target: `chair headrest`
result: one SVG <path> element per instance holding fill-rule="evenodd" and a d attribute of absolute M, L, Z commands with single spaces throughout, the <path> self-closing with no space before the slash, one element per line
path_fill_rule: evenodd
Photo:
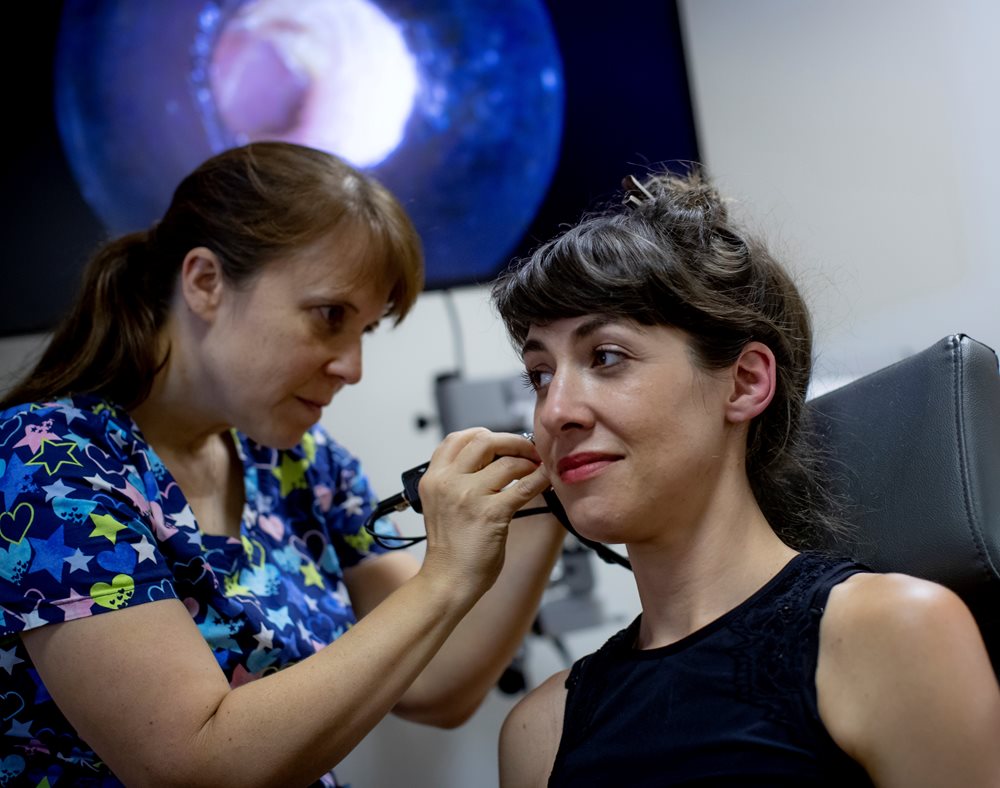
<path fill-rule="evenodd" d="M 923 351 L 811 401 L 807 406 L 810 422 L 826 452 L 835 490 L 845 501 L 848 517 L 858 529 L 851 543 L 838 545 L 877 571 L 899 571 L 939 582 L 961 595 L 978 620 L 996 663 L 1000 652 L 1000 377 L 997 356 L 991 348 L 965 335 L 950 335 Z"/>

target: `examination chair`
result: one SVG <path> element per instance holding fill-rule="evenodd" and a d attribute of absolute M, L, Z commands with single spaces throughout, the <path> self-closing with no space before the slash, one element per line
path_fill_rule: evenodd
<path fill-rule="evenodd" d="M 808 402 L 809 421 L 825 457 L 834 491 L 844 500 L 847 516 L 857 531 L 837 546 L 877 571 L 898 571 L 936 581 L 956 591 L 971 609 L 981 629 L 995 670 L 1000 673 L 1000 412 L 1000 377 L 997 356 L 991 348 L 965 335 L 950 335 L 923 351 Z"/>

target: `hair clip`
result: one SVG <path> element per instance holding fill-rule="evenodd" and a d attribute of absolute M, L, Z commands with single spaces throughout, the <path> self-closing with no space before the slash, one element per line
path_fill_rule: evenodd
<path fill-rule="evenodd" d="M 623 201 L 623 205 L 631 205 L 640 206 L 645 202 L 654 200 L 652 193 L 647 189 L 636 179 L 634 175 L 628 175 L 622 180 L 622 185 L 625 190 L 626 195 Z"/>

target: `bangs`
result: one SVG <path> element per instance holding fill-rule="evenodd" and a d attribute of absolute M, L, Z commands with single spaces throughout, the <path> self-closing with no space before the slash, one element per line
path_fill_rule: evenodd
<path fill-rule="evenodd" d="M 418 236 L 408 221 L 403 227 L 389 218 L 379 222 L 354 222 L 355 228 L 363 247 L 359 250 L 362 262 L 359 278 L 374 282 L 379 289 L 388 293 L 386 316 L 392 316 L 396 325 L 403 319 L 412 307 L 423 288 L 424 276 L 424 266 L 422 248 Z"/>
<path fill-rule="evenodd" d="M 665 267 L 663 259 L 650 260 L 648 249 L 639 247 L 625 228 L 612 226 L 612 221 L 601 221 L 602 217 L 571 229 L 540 247 L 529 257 L 514 262 L 495 282 L 492 292 L 493 301 L 514 344 L 523 344 L 531 325 L 545 325 L 557 320 L 595 314 L 628 319 L 645 325 L 673 323 L 671 307 L 676 298 L 664 293 L 661 284 L 649 274 Z"/>

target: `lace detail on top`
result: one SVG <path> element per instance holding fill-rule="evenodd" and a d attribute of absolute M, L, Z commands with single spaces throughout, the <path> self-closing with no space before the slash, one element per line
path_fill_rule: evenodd
<path fill-rule="evenodd" d="M 813 587 L 832 570 L 826 562 L 804 560 L 795 574 L 780 573 L 774 592 L 776 599 L 774 605 L 750 605 L 732 620 L 730 628 L 737 641 L 736 647 L 732 652 L 736 667 L 734 679 L 740 701 L 760 708 L 769 719 L 788 725 L 793 724 L 790 714 L 803 693 L 803 678 L 814 675 L 818 645 L 819 623 L 825 608 L 828 589 L 821 600 L 814 599 Z"/>

